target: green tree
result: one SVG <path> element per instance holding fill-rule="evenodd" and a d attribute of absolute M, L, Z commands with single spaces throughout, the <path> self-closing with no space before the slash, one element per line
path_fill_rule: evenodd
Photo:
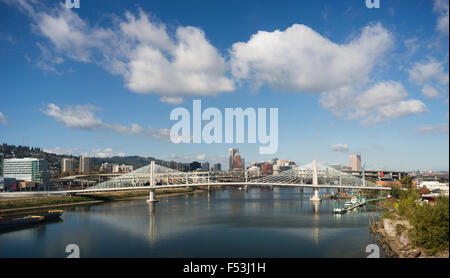
<path fill-rule="evenodd" d="M 412 178 L 409 176 L 405 176 L 400 180 L 401 183 L 404 187 L 408 188 L 412 187 Z"/>

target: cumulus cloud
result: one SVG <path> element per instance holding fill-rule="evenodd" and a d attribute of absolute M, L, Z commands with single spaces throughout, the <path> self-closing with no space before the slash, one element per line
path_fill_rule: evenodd
<path fill-rule="evenodd" d="M 115 124 L 113 128 L 114 128 L 115 131 L 119 133 L 123 133 L 127 134 L 132 135 L 140 134 L 144 132 L 144 128 L 143 128 L 139 125 L 135 123 L 132 123 L 130 127 L 124 126 L 119 124 Z"/>
<path fill-rule="evenodd" d="M 6 116 L 1 112 L 0 113 L 0 123 L 4 124 L 4 125 L 8 124 L 8 120 Z"/>
<path fill-rule="evenodd" d="M 57 121 L 62 124 L 66 127 L 72 129 L 83 129 L 90 130 L 99 129 L 107 127 L 100 119 L 95 116 L 94 112 L 101 109 L 89 104 L 85 105 L 78 105 L 72 106 L 68 105 L 62 108 L 55 104 L 51 103 L 47 105 L 47 108 L 42 110 L 43 113 L 54 118 Z"/>
<path fill-rule="evenodd" d="M 153 138 L 157 140 L 168 142 L 171 142 L 170 137 L 170 130 L 166 128 L 158 129 L 150 126 L 147 133 Z"/>
<path fill-rule="evenodd" d="M 209 95 L 234 90 L 234 83 L 224 75 L 226 68 L 225 60 L 219 53 L 206 39 L 203 31 L 195 27 L 178 27 L 173 40 L 169 39 L 167 34 L 163 38 L 162 47 L 152 43 L 154 36 L 136 36 L 139 41 L 136 47 L 132 52 L 128 64 L 127 87 L 131 90 L 140 93 L 147 93 L 156 92 L 165 95 L 173 96 L 192 95 Z M 145 19 L 137 22 L 131 14 L 130 22 L 133 26 L 139 23 L 147 26 L 151 24 L 141 11 L 140 17 Z M 131 35 L 135 35 L 134 29 L 130 28 Z M 146 28 L 152 30 L 152 27 Z M 126 22 L 123 26 L 127 26 Z M 128 30 L 128 27 L 123 30 Z"/>
<path fill-rule="evenodd" d="M 427 111 L 426 105 L 419 100 L 412 99 L 405 100 L 408 94 L 401 83 L 396 81 L 387 81 L 385 82 L 378 82 L 365 90 L 361 90 L 350 86 L 342 88 L 322 94 L 319 102 L 325 108 L 333 112 L 335 115 L 342 116 L 348 119 L 359 119 L 362 124 L 366 124 L 384 122 L 392 118 L 399 118 L 404 116 L 421 114 Z"/>
<path fill-rule="evenodd" d="M 439 97 L 439 93 L 438 92 L 434 87 L 429 85 L 425 85 L 422 89 L 421 91 L 423 95 L 427 98 L 435 98 Z"/>
<path fill-rule="evenodd" d="M 230 63 L 233 76 L 239 80 L 248 80 L 258 87 L 266 83 L 274 88 L 291 91 L 312 92 L 323 92 L 346 86 L 353 86 L 357 84 L 364 84 L 368 79 L 368 75 L 375 65 L 377 60 L 393 45 L 393 36 L 380 24 L 372 25 L 363 28 L 359 36 L 345 44 L 336 44 L 305 25 L 295 24 L 284 31 L 277 30 L 272 32 L 260 31 L 253 35 L 249 41 L 234 43 L 230 52 L 231 59 Z"/>
<path fill-rule="evenodd" d="M 196 27 L 186 26 L 179 26 L 172 35 L 163 24 L 152 19 L 142 10 L 136 15 L 130 12 L 125 12 L 125 18 L 114 16 L 112 28 L 104 28 L 97 26 L 93 26 L 79 17 L 73 9 L 67 9 L 62 2 L 51 10 L 34 0 L 26 0 L 16 1 L 6 0 L 6 2 L 16 6 L 32 18 L 32 28 L 35 33 L 47 38 L 52 49 L 57 55 L 49 56 L 45 45 L 39 46 L 43 52 L 41 62 L 37 65 L 45 70 L 58 73 L 56 66 L 64 61 L 61 55 L 80 62 L 99 64 L 111 73 L 122 75 L 127 88 L 136 93 L 155 93 L 161 95 L 161 100 L 168 103 L 179 104 L 184 96 L 213 95 L 234 90 L 234 82 L 225 75 L 226 69 L 226 64 L 225 60 L 216 48 L 210 44 L 202 30 Z M 58 58 L 56 64 L 53 56 Z"/>
<path fill-rule="evenodd" d="M 166 128 L 159 129 L 151 127 L 145 129 L 135 122 L 128 126 L 116 123 L 112 124 L 105 123 L 95 115 L 95 111 L 98 111 L 102 109 L 90 104 L 84 105 L 73 105 L 75 106 L 67 105 L 62 108 L 55 104 L 49 103 L 46 108 L 41 110 L 44 114 L 52 117 L 58 122 L 70 129 L 93 130 L 108 130 L 123 134 L 127 134 L 132 136 L 139 135 L 146 137 L 150 136 L 154 139 L 163 141 L 170 142 L 170 130 Z"/>
<path fill-rule="evenodd" d="M 447 36 L 449 35 L 449 0 L 435 0 L 434 2 L 433 11 L 439 15 L 436 27 L 436 30 Z"/>
<path fill-rule="evenodd" d="M 449 75 L 445 72 L 443 63 L 437 61 L 431 58 L 426 62 L 416 62 L 413 66 L 409 71 L 409 80 L 417 84 L 423 84 L 426 82 L 437 82 L 442 85 L 447 85 L 449 82 Z"/>
<path fill-rule="evenodd" d="M 349 152 L 349 148 L 347 144 L 336 144 L 331 146 L 331 150 L 336 152 L 347 153 Z"/>
<path fill-rule="evenodd" d="M 446 124 L 428 125 L 424 125 L 417 128 L 417 132 L 419 133 L 428 134 L 448 134 L 449 132 L 449 127 L 448 123 Z"/>

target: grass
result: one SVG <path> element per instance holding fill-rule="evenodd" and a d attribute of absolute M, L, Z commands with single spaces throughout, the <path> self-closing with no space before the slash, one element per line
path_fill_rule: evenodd
<path fill-rule="evenodd" d="M 0 200 L 0 209 L 9 209 L 33 207 L 42 206 L 48 206 L 55 205 L 76 203 L 80 202 L 99 201 L 111 201 L 123 199 L 137 197 L 146 196 L 150 193 L 147 191 L 124 191 L 122 192 L 94 193 L 93 194 L 76 196 L 65 196 L 43 197 L 36 197 L 25 199 L 18 199 Z M 175 188 L 173 189 L 162 189 L 156 191 L 156 195 L 170 194 L 183 193 L 187 193 L 195 191 L 193 188 Z"/>

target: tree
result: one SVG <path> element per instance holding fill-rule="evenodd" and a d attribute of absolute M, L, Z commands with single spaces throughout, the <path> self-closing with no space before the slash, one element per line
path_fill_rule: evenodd
<path fill-rule="evenodd" d="M 412 178 L 409 176 L 404 176 L 400 181 L 404 187 L 409 188 L 412 186 Z"/>

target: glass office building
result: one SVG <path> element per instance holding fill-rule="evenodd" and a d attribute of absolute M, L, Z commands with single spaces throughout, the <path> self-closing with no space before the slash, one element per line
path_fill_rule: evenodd
<path fill-rule="evenodd" d="M 49 184 L 49 180 L 48 165 L 47 161 L 35 158 L 15 158 L 11 159 L 4 159 L 3 162 L 3 174 L 2 172 L 4 178 L 15 178 L 16 180 L 29 181 L 33 181 L 37 184 L 43 185 L 45 186 Z"/>

